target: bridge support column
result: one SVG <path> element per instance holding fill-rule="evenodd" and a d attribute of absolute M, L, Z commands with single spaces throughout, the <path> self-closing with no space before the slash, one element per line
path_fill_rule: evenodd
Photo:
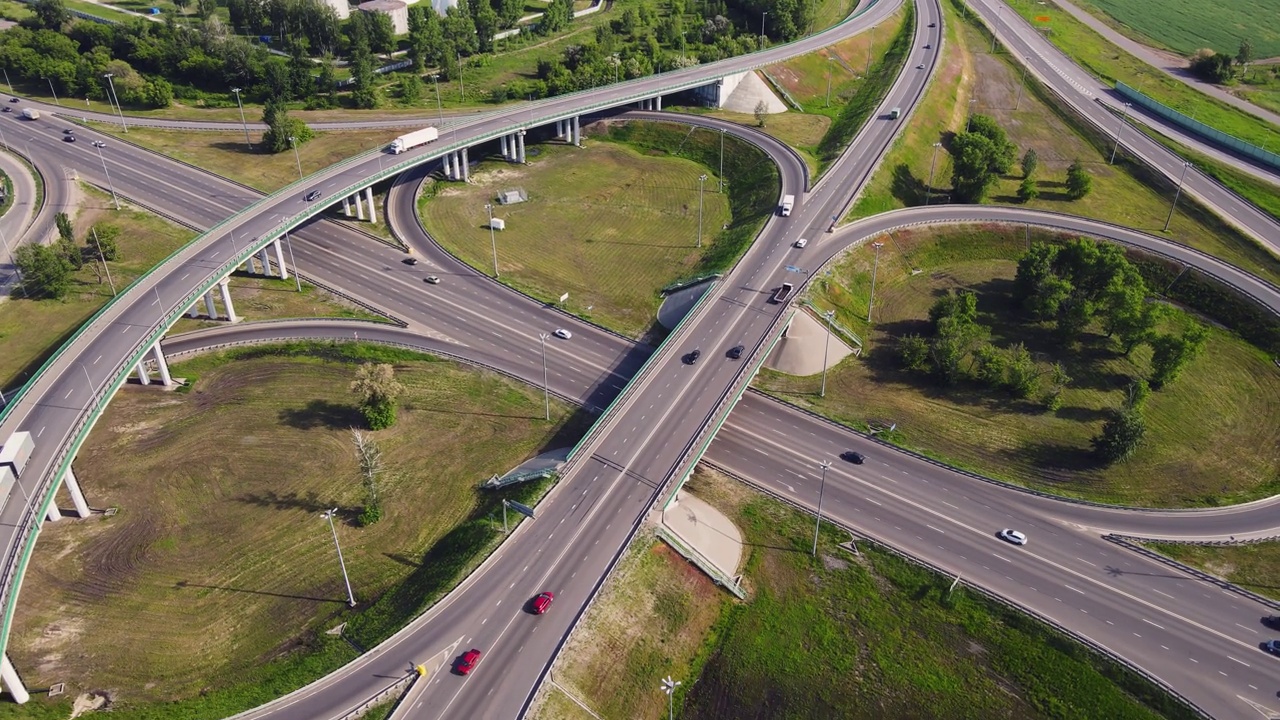
<path fill-rule="evenodd" d="M 504 135 L 499 137 L 501 153 L 504 159 L 509 161 L 511 160 L 510 143 L 511 136 L 507 135 Z"/>
<path fill-rule="evenodd" d="M 13 698 L 16 703 L 21 704 L 26 703 L 29 699 L 29 695 L 9 659 L 7 653 L 0 657 L 0 680 Z"/>
<path fill-rule="evenodd" d="M 572 119 L 572 143 L 576 146 L 581 146 L 581 141 L 580 120 L 579 116 L 574 116 Z"/>
<path fill-rule="evenodd" d="M 463 148 L 461 152 L 462 179 L 465 182 L 469 181 L 469 159 L 468 148 Z"/>
<path fill-rule="evenodd" d="M 135 365 L 135 371 L 138 377 L 140 384 L 145 385 L 150 385 L 150 377 L 146 370 L 144 363 L 141 361 Z"/>
<path fill-rule="evenodd" d="M 76 513 L 81 519 L 90 516 L 90 511 L 77 479 L 71 467 L 68 467 L 66 474 L 64 475 L 63 482 L 71 497 Z"/>
<path fill-rule="evenodd" d="M 160 344 L 157 342 L 152 349 L 152 353 L 162 385 L 167 386 L 173 385 L 173 383 L 166 360 L 163 354 Z"/>
<path fill-rule="evenodd" d="M 281 242 L 278 237 L 273 243 L 274 252 L 281 280 L 285 280 L 289 279 L 289 273 L 286 266 Z"/>
<path fill-rule="evenodd" d="M 349 196 L 344 196 L 342 200 L 343 204 L 343 210 L 344 216 L 348 217 L 352 217 L 352 212 L 350 198 Z"/>
<path fill-rule="evenodd" d="M 521 164 L 526 164 L 525 135 L 525 131 L 521 129 L 516 136 L 516 140 L 518 149 L 518 156 L 517 161 Z"/>
<path fill-rule="evenodd" d="M 254 257 L 251 253 L 245 260 L 243 267 L 245 272 L 251 275 L 256 273 L 256 265 L 254 259 Z"/>
<path fill-rule="evenodd" d="M 654 97 L 654 111 L 662 111 L 662 99 L 661 95 Z"/>
<path fill-rule="evenodd" d="M 361 193 L 357 192 L 354 197 L 357 215 L 357 219 L 364 220 L 365 216 L 363 202 Z"/>
<path fill-rule="evenodd" d="M 204 295 L 204 299 L 208 316 L 211 319 L 218 319 L 218 315 L 211 290 Z"/>
<path fill-rule="evenodd" d="M 227 281 L 224 277 L 219 283 L 219 289 L 226 311 L 228 321 L 232 323 L 238 322 L 238 318 L 235 312 Z"/>
<path fill-rule="evenodd" d="M 259 251 L 258 255 L 263 267 L 263 275 L 268 277 L 272 276 L 270 261 L 270 255 L 266 245 Z"/>
<path fill-rule="evenodd" d="M 57 507 L 56 501 L 50 504 L 46 512 L 46 519 L 50 522 L 55 522 L 61 519 L 62 515 Z"/>
<path fill-rule="evenodd" d="M 369 220 L 372 223 L 376 224 L 377 220 L 373 194 L 372 187 L 367 187 L 364 192 L 365 192 L 366 201 L 368 206 Z"/>

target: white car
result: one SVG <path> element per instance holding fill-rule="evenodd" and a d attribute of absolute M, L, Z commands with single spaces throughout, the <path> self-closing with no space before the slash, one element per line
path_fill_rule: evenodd
<path fill-rule="evenodd" d="M 794 244 L 794 248 L 802 248 L 806 247 L 808 241 L 804 238 L 799 238 Z"/>
<path fill-rule="evenodd" d="M 559 338 L 567 340 L 572 337 L 572 333 L 566 329 L 560 328 L 554 331 L 554 335 Z"/>
<path fill-rule="evenodd" d="M 1002 530 L 996 535 L 1001 539 L 1012 544 L 1021 546 L 1027 544 L 1027 536 L 1022 532 L 1006 528 Z"/>

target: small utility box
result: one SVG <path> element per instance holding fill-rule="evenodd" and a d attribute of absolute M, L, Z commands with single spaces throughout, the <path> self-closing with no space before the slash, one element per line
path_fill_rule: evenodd
<path fill-rule="evenodd" d="M 491 218 L 489 222 L 489 227 L 494 230 L 505 230 L 505 220 L 500 218 Z"/>

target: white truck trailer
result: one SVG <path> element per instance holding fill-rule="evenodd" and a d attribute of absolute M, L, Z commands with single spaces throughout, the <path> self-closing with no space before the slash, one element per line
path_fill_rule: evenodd
<path fill-rule="evenodd" d="M 40 118 L 40 113 L 37 109 L 31 108 L 24 108 L 21 113 L 23 118 L 29 120 L 35 120 Z"/>
<path fill-rule="evenodd" d="M 786 217 L 790 215 L 795 203 L 795 195 L 785 195 L 782 200 L 780 207 L 780 215 Z"/>
<path fill-rule="evenodd" d="M 34 440 L 29 432 L 15 432 L 3 441 L 3 445 L 0 445 L 0 467 L 8 467 L 15 477 L 20 477 L 34 449 Z"/>
<path fill-rule="evenodd" d="M 390 152 L 393 154 L 399 154 L 416 147 L 429 143 L 438 139 L 438 130 L 434 127 L 429 127 L 397 137 L 393 140 L 390 146 Z"/>

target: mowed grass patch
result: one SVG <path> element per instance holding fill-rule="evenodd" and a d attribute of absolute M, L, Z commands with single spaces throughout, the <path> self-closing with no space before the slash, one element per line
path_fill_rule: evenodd
<path fill-rule="evenodd" d="M 852 98 L 870 66 L 868 62 L 882 57 L 890 46 L 895 32 L 901 26 L 906 10 L 898 9 L 872 28 L 818 51 L 798 56 L 765 68 L 771 78 L 785 89 L 791 97 L 802 105 L 806 111 L 834 115 L 842 105 Z M 827 102 L 828 75 L 830 75 L 831 103 Z"/>
<path fill-rule="evenodd" d="M 96 123 L 95 130 L 117 135 L 122 139 L 167 156 L 196 166 L 204 170 L 251 187 L 265 193 L 271 193 L 297 180 L 299 161 L 304 177 L 365 151 L 387 145 L 400 132 L 393 129 L 319 132 L 309 141 L 299 146 L 296 160 L 293 151 L 272 154 L 259 152 L 261 132 L 249 132 L 253 150 L 246 144 L 244 132 L 188 132 L 139 127 L 131 127 L 126 134 L 117 126 Z"/>
<path fill-rule="evenodd" d="M 675 699 L 683 719 L 760 717 L 882 719 L 937 717 L 962 718 L 1118 718 L 1193 717 L 1168 697 L 1127 670 L 1097 656 L 1027 616 L 961 588 L 948 592 L 953 578 L 939 576 L 863 541 L 859 557 L 835 546 L 849 535 L 823 525 L 817 558 L 810 555 L 814 518 L 752 492 L 739 492 L 712 502 L 738 524 L 749 552 L 743 581 L 752 591 L 746 603 L 723 602 L 724 614 L 711 630 L 696 673 L 686 678 Z M 734 484 L 706 474 L 694 478 L 695 492 L 712 483 Z M 654 674 L 643 686 L 660 701 Z"/>
<path fill-rule="evenodd" d="M 20 289 L 0 305 L 0 388 L 12 388 L 25 383 L 41 364 L 89 318 L 113 297 L 111 287 L 105 276 L 100 281 L 89 263 L 74 275 L 70 292 L 62 299 L 26 299 Z M 74 224 L 76 237 L 82 241 L 94 223 L 103 222 L 118 226 L 121 231 L 118 237 L 119 259 L 108 263 L 111 275 L 119 291 L 194 237 L 194 233 L 149 213 L 125 205 L 121 211 L 114 210 L 110 197 L 88 186 L 79 185 L 80 201 Z"/>
<path fill-rule="evenodd" d="M 1223 132 L 1261 147 L 1270 139 L 1272 143 L 1280 128 L 1202 93 L 1127 53 L 1066 12 L 1049 2 L 1043 4 L 1037 3 L 1013 3 L 1009 6 L 1034 25 L 1051 27 L 1048 39 L 1076 63 L 1108 84 L 1122 81 L 1161 102 Z M 1227 45 L 1213 48 L 1234 56 L 1241 36 L 1254 38 L 1256 28 L 1267 24 L 1255 22 L 1235 35 Z M 1145 10 L 1152 24 L 1163 25 L 1171 17 L 1162 3 L 1157 13 L 1147 6 Z M 1196 14 L 1211 15 L 1220 12 L 1217 4 L 1204 4 Z M 1231 3 L 1234 12 L 1245 13 L 1254 0 Z M 1197 5 L 1193 0 L 1175 0 L 1174 10 Z M 1222 24 L 1206 20 L 1205 28 L 1211 33 Z M 1137 8 L 1142 5 L 1135 0 L 1115 0 Z M 1036 22 L 1035 17 L 1049 16 L 1049 23 Z M 1272 0 L 1264 0 L 1270 5 L 1277 4 Z M 1193 32 L 1202 32 L 1198 24 Z"/>
<path fill-rule="evenodd" d="M 855 427 L 896 423 L 897 431 L 883 438 L 972 471 L 1042 490 L 1107 502 L 1160 507 L 1229 504 L 1276 493 L 1280 468 L 1280 374 L 1265 353 L 1212 324 L 1205 350 L 1174 383 L 1151 396 L 1145 411 L 1148 427 L 1145 443 L 1129 461 L 1106 467 L 1097 465 L 1090 451 L 1090 439 L 1098 433 L 1109 411 L 1121 405 L 1130 379 L 1149 375 L 1150 349 L 1142 345 L 1127 359 L 1100 335 L 1088 336 L 1078 351 L 1067 353 L 1057 346 L 1050 329 L 1025 324 L 1007 296 L 1026 238 L 1022 228 L 970 227 L 955 230 L 898 232 L 887 238 L 879 256 L 873 326 L 866 325 L 867 301 L 874 258 L 870 247 L 855 249 L 814 286 L 817 305 L 838 308 L 839 318 L 869 343 L 861 359 L 849 358 L 828 374 L 826 398 L 817 397 L 819 377 L 800 378 L 766 371 L 758 382 L 766 391 Z M 927 333 L 928 310 L 938 295 L 956 287 L 977 290 L 983 323 L 992 327 L 993 342 L 1002 348 L 1023 341 L 1042 368 L 1058 359 L 1074 380 L 1065 388 L 1062 408 L 1050 414 L 1037 402 L 1019 402 L 1005 394 L 963 384 L 949 388 L 901 370 L 895 339 L 909 333 Z"/>
<path fill-rule="evenodd" d="M 421 201 L 420 210 L 427 231 L 450 252 L 483 272 L 492 273 L 493 258 L 486 203 L 494 203 L 494 216 L 506 221 L 506 229 L 497 233 L 497 254 L 501 280 L 544 301 L 556 301 L 562 293 L 570 293 L 566 308 L 631 337 L 642 335 L 652 324 L 660 301 L 659 291 L 677 279 L 694 273 L 704 252 L 711 247 L 731 217 L 728 196 L 717 192 L 717 180 L 709 175 L 703 189 L 703 250 L 696 248 L 698 228 L 699 178 L 708 169 L 687 159 L 647 155 L 619 143 L 589 141 L 584 149 L 546 144 L 526 168 L 498 162 L 483 163 L 467 185 L 443 184 Z M 529 194 L 528 202 L 504 206 L 495 202 L 499 192 L 522 187 Z"/>
<path fill-rule="evenodd" d="M 1271 541 L 1244 545 L 1226 546 L 1209 546 L 1172 543 L 1148 542 L 1145 546 L 1178 561 L 1194 567 L 1264 596 L 1280 601 L 1280 542 Z"/>
<path fill-rule="evenodd" d="M 1018 148 L 1019 157 L 1029 149 L 1036 149 L 1040 165 L 1035 175 L 1040 197 L 1024 206 L 1091 217 L 1159 235 L 1207 252 L 1273 281 L 1280 281 L 1280 260 L 1184 195 L 1167 233 L 1162 230 L 1176 188 L 1121 152 L 1115 165 L 1108 164 L 1113 144 L 1060 106 L 1034 78 L 1026 77 L 1003 56 L 988 54 L 989 42 L 969 23 L 960 19 L 951 3 L 943 3 L 949 19 L 942 67 L 916 113 L 851 213 L 854 219 L 901 207 L 923 205 L 931 187 L 933 204 L 948 201 L 952 168 L 945 144 L 953 133 L 964 131 L 969 111 L 992 116 Z M 1066 169 L 1078 158 L 1093 178 L 1093 190 L 1083 199 L 1071 201 L 1065 193 Z M 1018 205 L 1016 191 L 1023 177 L 1017 165 L 1011 174 L 1000 179 L 988 195 L 988 203 Z"/>
<path fill-rule="evenodd" d="M 552 404 L 552 423 L 542 420 L 542 397 L 533 390 L 482 370 L 375 346 L 295 343 L 199 357 L 173 366 L 174 374 L 197 379 L 191 392 L 169 394 L 127 385 L 117 396 L 79 454 L 77 471 L 94 507 L 119 507 L 116 516 L 52 526 L 38 544 L 9 650 L 32 686 L 64 680 L 74 689 L 117 688 L 117 701 L 141 717 L 191 718 L 224 717 L 313 679 L 330 666 L 324 630 L 344 620 L 363 629 L 358 641 L 385 636 L 479 561 L 502 531 L 495 497 L 478 491 L 477 483 L 548 447 L 571 444 L 582 429 L 564 405 Z M 349 429 L 363 424 L 347 389 L 358 359 L 393 362 L 406 391 L 395 427 L 372 434 L 384 452 L 383 520 L 360 529 L 352 523 L 363 500 Z M 318 513 L 338 507 L 337 529 L 359 607 L 350 612 L 327 524 Z M 411 582 L 418 606 L 388 609 L 386 602 Z M 185 702 L 150 717 L 144 703 L 186 698 Z M 273 658 L 296 666 L 271 687 Z M 458 527 L 482 538 L 479 544 L 456 543 Z M 444 554 L 442 544 L 471 554 Z"/>
<path fill-rule="evenodd" d="M 237 315 L 243 321 L 297 318 L 348 318 L 387 323 L 387 317 L 376 314 L 320 288 L 303 281 L 300 292 L 292 275 L 289 280 L 248 275 L 240 270 L 230 276 L 228 283 Z M 169 331 L 170 336 L 193 330 L 225 324 L 225 320 L 197 319 L 183 316 Z M 198 301 L 194 307 L 201 315 L 208 313 L 202 301 Z M 219 310 L 223 310 L 219 299 Z"/>

